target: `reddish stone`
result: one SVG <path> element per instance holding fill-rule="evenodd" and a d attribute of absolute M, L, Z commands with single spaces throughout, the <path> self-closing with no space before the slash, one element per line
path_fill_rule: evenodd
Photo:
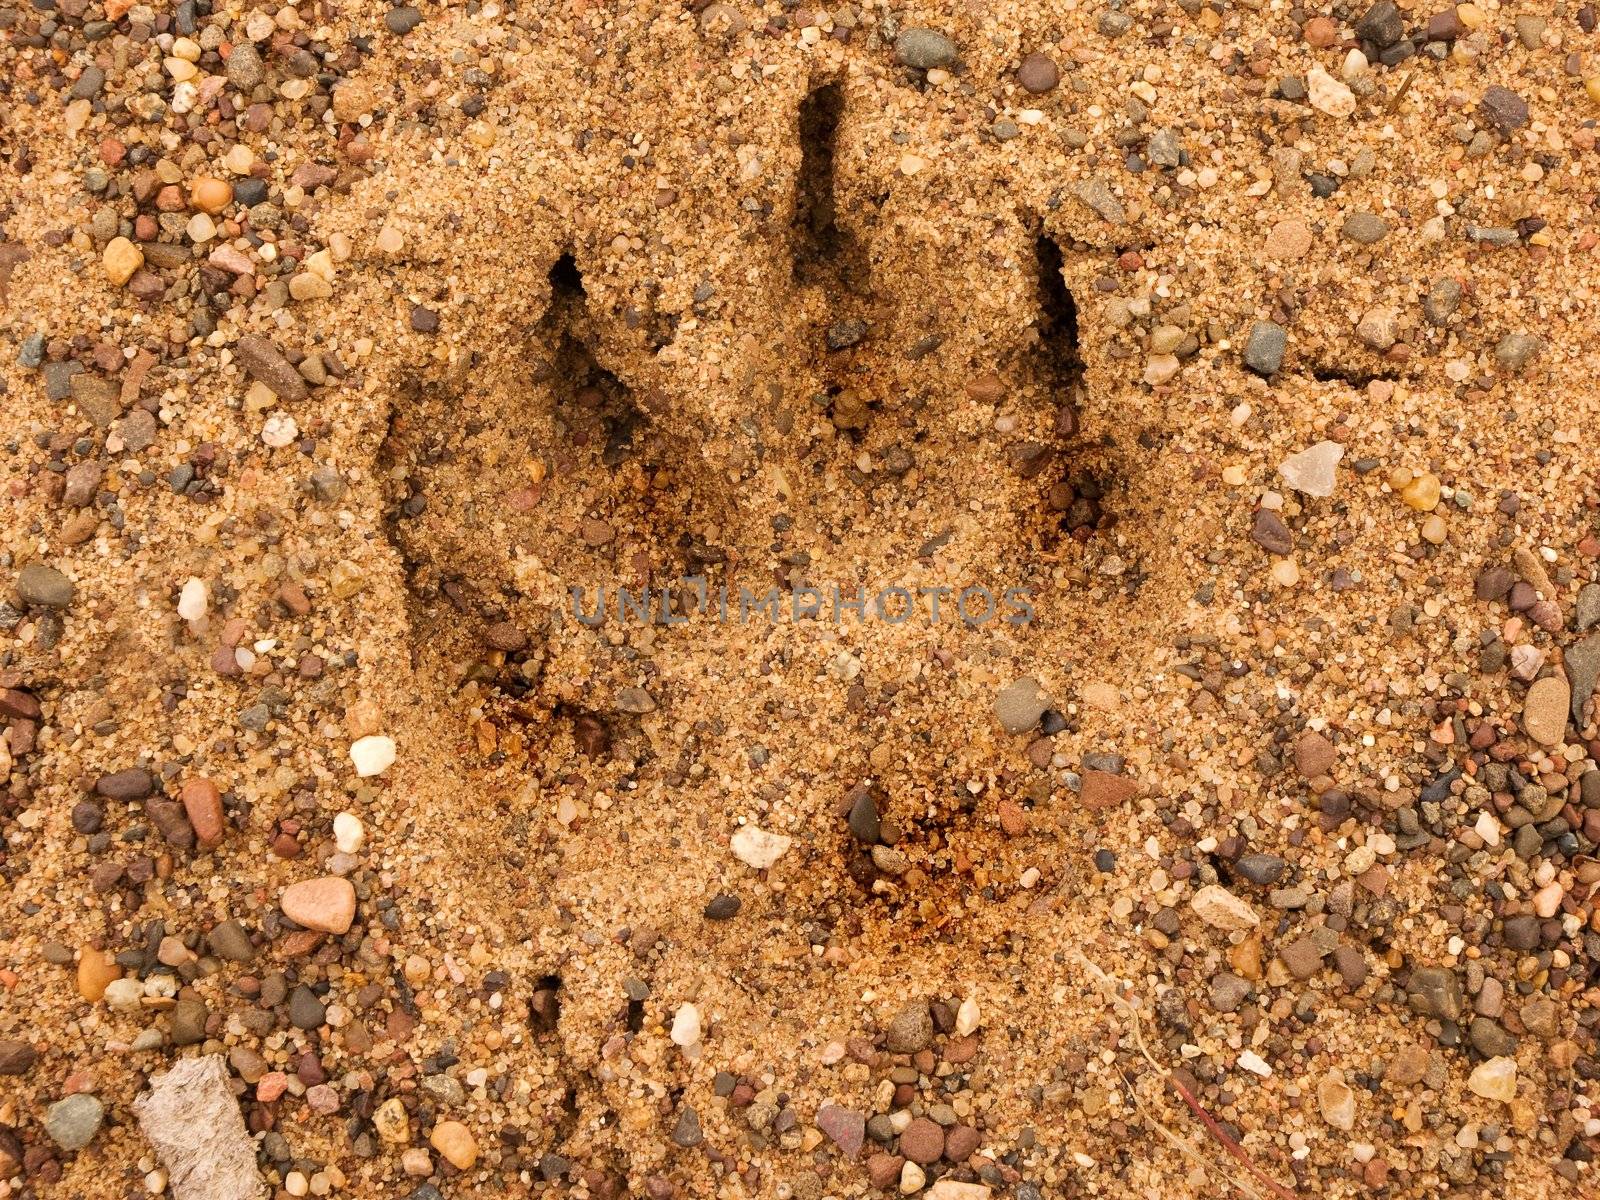
<path fill-rule="evenodd" d="M 1119 806 L 1134 796 L 1138 790 L 1138 782 L 1127 777 L 1096 770 L 1087 770 L 1082 773 L 1080 800 L 1084 806 L 1094 812 Z"/>
<path fill-rule="evenodd" d="M 202 847 L 211 848 L 221 843 L 225 832 L 221 794 L 215 783 L 205 777 L 197 777 L 186 782 L 180 792 L 180 800 L 198 839 Z"/>
<path fill-rule="evenodd" d="M 866 1165 L 871 1186 L 880 1189 L 889 1189 L 897 1184 L 905 1160 L 901 1156 L 880 1152 L 869 1157 Z"/>
<path fill-rule="evenodd" d="M 945 1146 L 945 1131 L 937 1124 L 924 1116 L 912 1120 L 900 1136 L 899 1147 L 902 1154 L 911 1161 L 923 1165 L 934 1163 L 943 1155 Z"/>
<path fill-rule="evenodd" d="M 1309 780 L 1330 774 L 1337 760 L 1337 752 L 1331 741 L 1319 732 L 1308 730 L 1300 736 L 1293 749 L 1297 769 L 1305 779 Z"/>

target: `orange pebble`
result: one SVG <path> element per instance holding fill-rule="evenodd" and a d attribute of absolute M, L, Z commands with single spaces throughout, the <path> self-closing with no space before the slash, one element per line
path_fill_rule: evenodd
<path fill-rule="evenodd" d="M 192 207 L 211 215 L 215 215 L 223 211 L 233 200 L 233 188 L 229 182 L 212 177 L 202 176 L 193 181 L 190 188 L 189 200 Z"/>

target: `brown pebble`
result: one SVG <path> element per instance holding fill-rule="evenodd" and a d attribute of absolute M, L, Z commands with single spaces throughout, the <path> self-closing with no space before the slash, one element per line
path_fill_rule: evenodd
<path fill-rule="evenodd" d="M 211 848 L 221 843 L 225 831 L 221 794 L 216 784 L 207 778 L 197 777 L 186 782 L 180 792 L 180 801 L 201 847 Z"/>

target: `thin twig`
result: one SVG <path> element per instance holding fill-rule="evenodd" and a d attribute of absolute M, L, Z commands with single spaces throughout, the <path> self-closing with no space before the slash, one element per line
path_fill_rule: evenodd
<path fill-rule="evenodd" d="M 1144 1040 L 1140 1015 L 1135 1007 L 1118 994 L 1115 980 L 1096 964 L 1077 951 L 1072 954 L 1084 968 L 1092 974 L 1115 1010 L 1126 1018 L 1128 1030 L 1140 1055 L 1176 1092 L 1214 1139 L 1258 1181 L 1281 1200 L 1297 1200 L 1296 1194 L 1257 1166 L 1243 1148 L 1199 1102 L 1190 1090 L 1171 1071 L 1156 1060 Z M 1228 1176 L 1228 1181 L 1252 1197 L 1257 1193 L 1237 1177 Z M 1157 1128 L 1171 1139 L 1178 1139 L 1156 1121 Z M 1135 1103 L 1139 1103 L 1137 1093 L 1129 1084 Z M 1185 1148 L 1192 1156 L 1193 1150 Z"/>

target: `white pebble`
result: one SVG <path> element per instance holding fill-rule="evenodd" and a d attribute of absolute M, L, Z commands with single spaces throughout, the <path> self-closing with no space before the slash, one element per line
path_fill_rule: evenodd
<path fill-rule="evenodd" d="M 685 1049 L 700 1043 L 702 1032 L 701 1014 L 693 1003 L 684 1003 L 676 1010 L 670 1032 L 670 1038 L 673 1043 Z"/>
<path fill-rule="evenodd" d="M 381 735 L 370 735 L 359 739 L 351 745 L 349 754 L 359 776 L 364 778 L 382 774 L 396 759 L 396 744 L 392 738 Z"/>
<path fill-rule="evenodd" d="M 285 414 L 275 414 L 268 417 L 263 426 L 261 437 L 266 445 L 273 448 L 283 448 L 293 443 L 299 436 L 298 425 L 292 416 Z"/>
<path fill-rule="evenodd" d="M 975 998 L 969 997 L 960 1004 L 956 1015 L 955 1030 L 958 1035 L 964 1037 L 968 1036 L 977 1030 L 981 1024 L 981 1010 Z"/>
<path fill-rule="evenodd" d="M 1256 1074 L 1264 1078 L 1272 1076 L 1272 1069 L 1268 1063 L 1252 1050 L 1246 1050 L 1238 1056 L 1237 1065 L 1241 1068 Z"/>
<path fill-rule="evenodd" d="M 737 830 L 730 839 L 730 847 L 733 853 L 740 861 L 757 870 L 769 869 L 791 847 L 792 839 L 787 836 L 762 830 L 754 826 L 748 825 Z"/>
<path fill-rule="evenodd" d="M 178 615 L 187 621 L 198 621 L 206 615 L 208 608 L 208 592 L 204 581 L 196 577 L 189 577 L 182 586 L 177 604 Z"/>
<path fill-rule="evenodd" d="M 359 852 L 364 844 L 365 832 L 363 824 L 360 819 L 350 812 L 344 811 L 336 815 L 333 822 L 333 830 L 336 847 L 341 853 L 354 855 Z"/>

